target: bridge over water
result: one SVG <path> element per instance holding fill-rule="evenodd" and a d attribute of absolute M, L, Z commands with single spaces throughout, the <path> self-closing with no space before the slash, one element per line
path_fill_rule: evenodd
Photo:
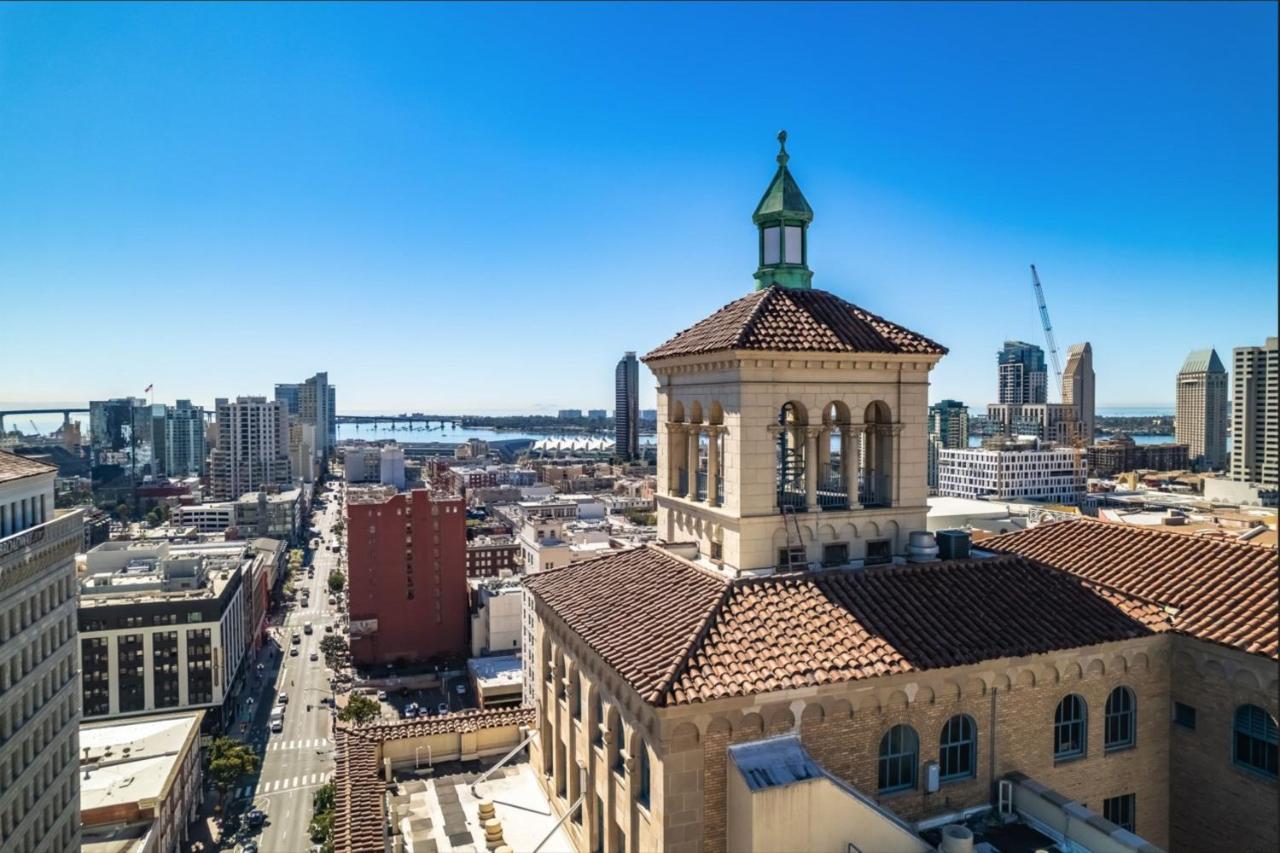
<path fill-rule="evenodd" d="M 14 409 L 0 411 L 0 435 L 5 433 L 5 418 L 16 416 L 49 415 L 62 414 L 64 427 L 71 423 L 71 413 L 89 413 L 89 408 L 63 407 L 50 408 Z"/>

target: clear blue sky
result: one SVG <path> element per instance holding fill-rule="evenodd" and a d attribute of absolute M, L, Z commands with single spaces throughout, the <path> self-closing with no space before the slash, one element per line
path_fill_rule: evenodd
<path fill-rule="evenodd" d="M 793 171 L 816 212 L 810 243 L 816 285 L 940 340 L 952 350 L 934 374 L 932 394 L 983 406 L 994 397 L 994 354 L 1005 337 L 1042 342 L 1027 265 L 1039 266 L 1061 347 L 1086 338 L 1094 345 L 1100 405 L 1168 403 L 1185 352 L 1210 344 L 1225 352 L 1277 333 L 1277 21 L 1275 4 L 1006 5 L 413 6 L 8 4 L 0 7 L 0 349 L 7 363 L 0 400 L 80 400 L 140 392 L 154 382 L 157 401 L 271 392 L 273 384 L 328 369 L 342 410 L 529 411 L 612 406 L 613 364 L 624 349 L 646 350 L 752 288 L 756 258 L 751 212 L 772 173 L 776 130 L 788 128 Z M 652 377 L 643 370 L 643 406 L 653 405 Z"/>

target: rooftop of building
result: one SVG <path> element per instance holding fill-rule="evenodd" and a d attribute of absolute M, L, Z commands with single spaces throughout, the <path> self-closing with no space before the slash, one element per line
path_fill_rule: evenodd
<path fill-rule="evenodd" d="M 526 579 L 526 585 L 649 703 L 664 706 L 854 680 L 907 671 L 948 667 L 1143 636 L 1164 628 L 1160 609 L 1091 589 L 1076 578 L 1017 556 L 914 564 L 828 569 L 732 579 L 653 545 L 545 571 Z"/>
<path fill-rule="evenodd" d="M 296 502 L 301 496 L 301 488 L 292 488 L 286 490 L 274 491 L 257 491 L 245 493 L 236 500 L 240 503 L 255 503 L 264 498 L 269 503 Z"/>
<path fill-rule="evenodd" d="M 82 812 L 148 800 L 161 800 L 173 783 L 181 760 L 199 734 L 204 711 L 191 711 L 127 720 L 81 724 L 79 732 L 80 796 Z"/>
<path fill-rule="evenodd" d="M 353 853 L 381 853 L 384 849 L 384 824 L 383 797 L 386 786 L 380 776 L 382 744 L 387 741 L 424 737 L 439 733 L 476 731 L 513 726 L 533 726 L 536 721 L 536 710 L 532 708 L 504 708 L 481 711 L 474 711 L 394 722 L 378 722 L 356 727 L 340 725 L 335 734 L 335 769 L 336 797 L 333 829 L 336 848 Z M 543 813 L 550 814 L 549 807 L 542 798 Z"/>
<path fill-rule="evenodd" d="M 1280 657 L 1280 620 L 1277 616 L 1276 550 L 1246 542 L 1189 536 L 1162 530 L 1082 518 L 1039 526 L 984 540 L 981 547 L 995 552 L 1020 555 L 1073 574 L 1101 592 L 1117 594 L 1132 602 L 1146 602 L 1169 614 L 1172 631 L 1274 659 Z"/>
<path fill-rule="evenodd" d="M 32 477 L 57 473 L 57 466 L 6 451 L 0 451 L 0 485 Z"/>
<path fill-rule="evenodd" d="M 1213 348 L 1193 350 L 1187 356 L 1179 372 L 1180 374 L 1209 372 L 1214 373 L 1227 373 L 1216 352 Z"/>
<path fill-rule="evenodd" d="M 467 663 L 468 672 L 484 687 L 496 687 L 517 685 L 523 681 L 523 673 L 520 655 L 511 654 L 470 658 Z"/>
<path fill-rule="evenodd" d="M 111 541 L 99 545 L 89 551 L 85 558 L 86 568 L 81 574 L 79 607 L 83 608 L 112 606 L 125 603 L 220 598 L 241 566 L 250 561 L 244 541 L 223 542 L 173 543 L 165 541 Z M 127 562 L 100 560 L 94 555 L 107 555 L 122 551 Z"/>
<path fill-rule="evenodd" d="M 775 284 L 729 303 L 705 319 L 682 331 L 644 357 L 645 362 L 672 357 L 731 350 L 944 355 L 948 350 L 938 343 L 822 290 L 785 288 Z"/>

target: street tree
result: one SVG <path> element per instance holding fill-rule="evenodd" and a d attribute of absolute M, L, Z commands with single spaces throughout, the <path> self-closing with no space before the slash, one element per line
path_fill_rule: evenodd
<path fill-rule="evenodd" d="M 377 701 L 360 694 L 353 694 L 348 697 L 347 703 L 338 716 L 339 720 L 346 722 L 354 721 L 358 724 L 367 723 L 381 716 L 381 706 Z"/>
<path fill-rule="evenodd" d="M 338 593 L 344 588 L 345 582 L 345 576 L 340 570 L 332 570 L 328 577 L 328 587 L 331 593 Z"/>
<path fill-rule="evenodd" d="M 219 737 L 212 742 L 208 750 L 208 762 L 207 773 L 221 797 L 225 799 L 227 791 L 240 780 L 242 776 L 254 773 L 259 765 L 259 758 L 247 745 L 236 739 L 228 737 Z"/>

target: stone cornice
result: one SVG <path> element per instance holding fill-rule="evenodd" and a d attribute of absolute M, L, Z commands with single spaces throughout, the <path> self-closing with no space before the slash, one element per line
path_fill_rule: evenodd
<path fill-rule="evenodd" d="M 647 363 L 655 376 L 704 373 L 750 369 L 862 370 L 929 371 L 941 358 L 941 354 L 921 354 L 812 352 L 808 353 L 743 350 L 729 350 L 723 352 L 670 357 Z"/>

